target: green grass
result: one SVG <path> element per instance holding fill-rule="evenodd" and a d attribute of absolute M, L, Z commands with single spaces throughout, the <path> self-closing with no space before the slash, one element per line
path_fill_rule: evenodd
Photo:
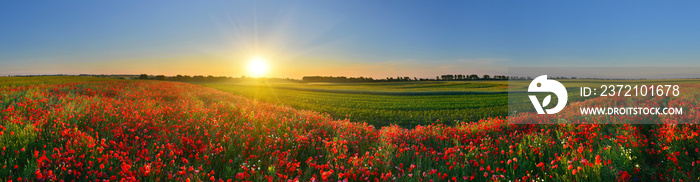
<path fill-rule="evenodd" d="M 433 123 L 451 124 L 457 121 L 472 122 L 491 117 L 502 117 L 508 114 L 508 91 L 521 92 L 516 94 L 532 94 L 526 93 L 530 80 L 514 81 L 442 81 L 396 82 L 342 83 L 315 83 L 272 81 L 251 79 L 242 81 L 227 83 L 210 83 L 201 85 L 263 101 L 286 105 L 301 109 L 312 110 L 328 114 L 337 119 L 346 119 L 359 122 L 366 122 L 379 127 L 394 124 L 409 128 L 418 125 L 425 125 Z M 569 103 L 596 97 L 578 97 L 580 87 L 585 86 L 597 88 L 602 84 L 654 84 L 669 83 L 669 80 L 558 80 L 563 83 L 569 91 Z M 511 102 L 514 110 L 534 112 L 529 99 Z M 686 79 L 672 81 L 678 84 L 694 84 L 699 80 Z M 557 102 L 555 97 L 551 102 Z"/>
<path fill-rule="evenodd" d="M 282 86 L 296 88 L 318 89 L 333 90 L 351 90 L 374 91 L 386 91 L 405 92 L 409 91 L 420 92 L 451 91 L 480 91 L 484 92 L 493 91 L 507 91 L 508 81 L 452 81 L 448 82 L 444 81 L 421 81 L 419 82 L 380 82 L 358 83 L 310 83 L 306 84 L 302 83 L 277 83 L 277 86 Z M 247 84 L 257 84 L 250 82 Z"/>
<path fill-rule="evenodd" d="M 490 117 L 503 116 L 507 113 L 507 95 L 504 82 L 412 82 L 390 83 L 345 83 L 311 84 L 287 82 L 262 82 L 253 82 L 218 84 L 201 84 L 205 86 L 264 101 L 287 105 L 297 108 L 317 111 L 330 114 L 334 118 L 370 123 L 376 126 L 384 126 L 395 124 L 407 127 L 432 123 L 452 124 L 456 121 L 476 121 Z"/>

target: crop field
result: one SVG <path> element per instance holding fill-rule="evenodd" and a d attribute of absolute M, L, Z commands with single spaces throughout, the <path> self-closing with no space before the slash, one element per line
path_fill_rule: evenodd
<path fill-rule="evenodd" d="M 460 122 L 472 122 L 495 117 L 505 117 L 508 113 L 508 91 L 526 91 L 529 81 L 467 81 L 436 81 L 402 82 L 346 83 L 314 83 L 254 80 L 247 81 L 224 83 L 208 83 L 200 85 L 263 101 L 290 106 L 299 109 L 311 110 L 329 114 L 332 118 L 343 119 L 359 122 L 366 122 L 377 127 L 395 125 L 410 128 L 417 125 L 440 124 L 453 125 Z M 602 83 L 620 83 L 620 80 L 562 80 L 568 87 L 570 98 L 579 93 L 578 89 L 582 86 L 598 86 Z M 650 84 L 656 82 L 652 80 L 624 80 L 627 84 L 644 83 Z M 674 83 L 682 83 L 693 84 L 700 83 L 698 80 L 673 80 Z M 519 105 L 524 108 L 531 108 L 530 100 L 521 100 Z M 569 101 L 583 101 L 582 97 Z"/>
<path fill-rule="evenodd" d="M 615 181 L 700 181 L 700 159 L 699 128 L 696 124 L 615 125 L 575 124 L 536 125 L 532 124 L 513 125 L 503 118 L 491 118 L 470 122 L 459 122 L 449 126 L 440 124 L 422 125 L 411 128 L 397 126 L 375 127 L 366 123 L 335 119 L 325 114 L 261 101 L 202 86 L 179 82 L 114 80 L 83 77 L 47 77 L 13 78 L 2 77 L 0 81 L 0 164 L 0 176 L 2 181 L 51 181 L 63 179 L 85 181 L 121 180 L 130 181 L 427 181 Z M 687 107 L 688 112 L 679 116 L 644 116 L 664 123 L 685 122 L 698 123 L 700 94 L 699 85 L 689 85 L 685 97 L 656 99 L 653 103 Z M 572 121 L 596 119 L 615 120 L 609 117 L 575 118 L 570 115 L 575 109 L 564 109 L 562 118 L 525 113 L 511 119 L 537 121 L 567 119 Z M 617 97 L 600 97 L 570 104 L 579 105 L 642 101 Z"/>
<path fill-rule="evenodd" d="M 342 119 L 346 118 L 353 121 L 365 122 L 377 126 L 387 126 L 393 124 L 408 127 L 433 123 L 453 124 L 462 121 L 476 121 L 490 117 L 503 116 L 507 113 L 507 82 L 488 82 L 482 83 L 456 82 L 436 82 L 418 83 L 414 82 L 400 83 L 381 83 L 359 84 L 346 83 L 340 84 L 317 84 L 262 82 L 246 82 L 242 83 L 202 84 L 205 86 L 259 100 L 288 105 L 295 108 L 311 110 L 329 114 L 335 118 Z"/>

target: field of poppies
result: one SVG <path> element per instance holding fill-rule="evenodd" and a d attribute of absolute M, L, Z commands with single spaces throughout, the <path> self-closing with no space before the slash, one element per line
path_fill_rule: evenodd
<path fill-rule="evenodd" d="M 113 80 L 84 77 L 34 77 L 28 78 L 4 77 L 0 80 L 0 173 L 1 181 L 54 181 L 63 179 L 81 181 L 123 180 L 128 181 L 425 181 L 648 181 L 700 181 L 700 158 L 699 127 L 693 124 L 617 125 L 573 124 L 510 124 L 506 118 L 494 118 L 451 126 L 433 125 L 404 128 L 395 125 L 379 128 L 363 123 L 333 119 L 325 114 L 266 103 L 201 86 L 174 82 Z M 633 100 L 615 97 L 602 97 L 572 104 L 592 104 L 628 102 L 655 102 L 642 104 L 660 104 L 685 107 L 684 115 L 647 118 L 620 118 L 657 120 L 666 123 L 685 122 L 698 123 L 700 94 L 697 87 L 685 86 L 684 96 L 674 98 L 660 97 L 651 101 Z M 567 114 L 576 110 L 563 110 L 564 119 L 544 115 L 522 114 L 513 119 L 534 122 L 556 119 L 576 121 L 597 119 L 614 120 L 608 117 L 576 118 Z"/>

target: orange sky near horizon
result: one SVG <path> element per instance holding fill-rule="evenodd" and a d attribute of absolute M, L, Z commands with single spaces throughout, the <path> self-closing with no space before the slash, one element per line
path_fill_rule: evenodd
<path fill-rule="evenodd" d="M 387 61 L 371 63 L 356 63 L 346 60 L 326 58 L 292 58 L 259 56 L 266 59 L 269 65 L 269 72 L 263 77 L 276 78 L 288 78 L 299 79 L 305 76 L 324 76 L 371 77 L 377 79 L 384 79 L 387 75 L 392 77 L 403 76 L 422 78 L 432 78 L 444 74 L 505 74 L 505 67 L 499 67 L 496 65 L 505 60 L 497 59 L 469 60 L 456 61 L 450 64 L 438 65 L 416 61 L 408 60 Z M 127 58 L 96 62 L 86 61 L 66 61 L 33 65 L 29 68 L 30 72 L 22 73 L 23 67 L 19 66 L 12 75 L 33 74 L 39 73 L 44 74 L 141 74 L 173 76 L 178 75 L 205 75 L 239 77 L 244 76 L 251 77 L 252 73 L 247 69 L 248 63 L 253 56 L 203 55 L 190 55 L 192 56 L 169 57 Z"/>

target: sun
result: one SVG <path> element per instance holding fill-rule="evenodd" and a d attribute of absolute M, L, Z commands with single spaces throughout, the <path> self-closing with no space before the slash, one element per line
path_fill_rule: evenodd
<path fill-rule="evenodd" d="M 254 57 L 249 60 L 247 69 L 251 76 L 256 77 L 264 77 L 268 73 L 269 69 L 268 61 L 265 59 L 261 57 Z"/>

